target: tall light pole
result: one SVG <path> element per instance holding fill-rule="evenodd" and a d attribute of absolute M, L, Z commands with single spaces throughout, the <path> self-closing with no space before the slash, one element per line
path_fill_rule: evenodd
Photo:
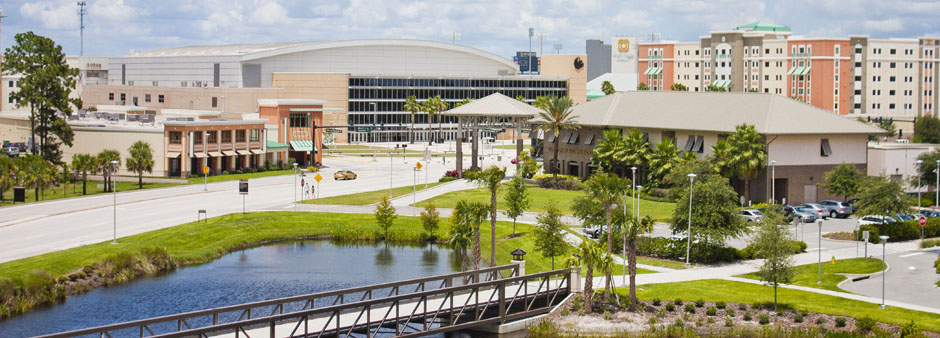
<path fill-rule="evenodd" d="M 940 205 L 940 160 L 936 160 L 937 165 L 936 170 L 937 174 L 935 174 L 937 181 L 935 187 L 936 196 L 935 197 L 934 204 L 935 206 Z"/>
<path fill-rule="evenodd" d="M 817 247 L 818 255 L 818 279 L 817 283 L 820 284 L 822 283 L 821 278 L 821 229 L 823 224 L 823 220 L 818 218 L 817 222 L 818 226 L 818 249 Z"/>
<path fill-rule="evenodd" d="M 688 176 L 690 179 L 689 208 L 688 224 L 687 237 L 687 247 L 686 262 L 686 266 L 690 266 L 690 256 L 691 238 L 692 208 L 693 187 L 696 174 L 692 173 L 688 174 Z"/>
<path fill-rule="evenodd" d="M 918 196 L 918 203 L 917 207 L 919 208 L 922 206 L 921 191 L 921 177 L 919 174 L 918 176 L 917 192 Z M 916 160 L 915 162 L 919 170 L 922 165 L 923 161 L 924 160 Z"/>
<path fill-rule="evenodd" d="M 295 161 L 293 164 L 294 188 L 294 211 L 296 211 L 297 199 L 297 184 L 296 184 L 298 164 Z"/>
<path fill-rule="evenodd" d="M 631 166 L 632 176 L 632 188 L 631 192 L 632 194 L 631 198 L 632 204 L 632 208 L 631 212 L 633 212 L 635 217 L 636 215 L 636 205 L 635 201 L 636 197 L 636 186 L 637 188 L 636 181 L 636 173 L 637 167 L 633 166 L 632 168 Z"/>
<path fill-rule="evenodd" d="M 111 173 L 112 181 L 113 187 L 112 185 L 113 199 L 113 240 L 111 244 L 114 245 L 118 244 L 116 240 L 116 227 L 117 223 L 116 216 L 116 181 L 114 177 L 116 173 L 118 166 L 118 161 L 113 159 L 110 163 L 112 168 Z"/>
<path fill-rule="evenodd" d="M 393 196 L 392 185 L 393 187 L 393 175 L 392 177 L 393 169 L 393 160 L 392 151 L 390 148 L 388 151 L 388 156 L 390 160 L 389 175 L 390 180 L 389 193 L 389 198 L 390 200 Z"/>
<path fill-rule="evenodd" d="M 626 285 L 627 267 L 626 268 L 627 263 L 626 248 L 626 233 L 625 229 L 622 229 L 623 244 L 622 248 L 622 252 L 623 260 L 625 264 L 623 264 L 623 285 Z M 624 227 L 626 224 L 627 218 L 626 207 L 627 195 L 626 188 L 624 192 L 623 203 L 623 217 Z"/>
<path fill-rule="evenodd" d="M 637 185 L 637 189 L 636 206 L 636 213 L 635 218 L 638 223 L 640 219 L 639 217 L 640 213 L 640 208 L 639 201 L 640 203 L 640 198 L 639 194 L 641 193 L 642 187 L 643 186 Z"/>
<path fill-rule="evenodd" d="M 377 104 L 374 102 L 370 102 L 371 107 L 372 105 L 373 111 L 373 123 L 372 132 L 377 132 L 377 122 L 378 124 L 377 115 Z M 373 137 L 373 138 L 372 142 L 376 142 L 377 137 Z M 375 134 L 369 133 L 372 135 L 377 135 Z"/>
<path fill-rule="evenodd" d="M 776 161 L 772 159 L 771 163 L 772 171 L 772 176 L 771 185 L 772 189 L 771 204 L 774 205 L 776 196 L 775 193 L 775 165 Z"/>
<path fill-rule="evenodd" d="M 886 309 L 885 298 L 885 290 L 886 268 L 886 243 L 890 236 L 885 235 L 881 235 L 880 238 L 883 245 L 883 255 L 882 259 L 883 263 L 882 276 L 882 304 L 880 305 L 881 309 Z"/>

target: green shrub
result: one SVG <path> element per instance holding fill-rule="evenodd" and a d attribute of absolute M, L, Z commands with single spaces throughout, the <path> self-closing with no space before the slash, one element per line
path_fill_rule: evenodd
<path fill-rule="evenodd" d="M 877 322 L 869 316 L 866 316 L 856 320 L 856 328 L 860 334 L 866 334 L 870 332 L 876 328 Z"/>
<path fill-rule="evenodd" d="M 543 338 L 554 337 L 559 336 L 559 332 L 557 327 L 555 325 L 551 320 L 543 320 L 534 325 L 533 325 L 528 328 L 527 337 Z"/>
<path fill-rule="evenodd" d="M 912 319 L 908 324 L 902 325 L 900 329 L 899 335 L 901 338 L 914 337 L 923 337 L 923 333 Z"/>
<path fill-rule="evenodd" d="M 715 303 L 715 306 L 719 309 L 725 309 L 726 307 L 726 302 L 722 301 L 719 301 Z"/>
<path fill-rule="evenodd" d="M 757 250 L 755 245 L 751 244 L 746 247 L 738 251 L 738 256 L 742 259 L 757 259 L 756 254 Z M 807 247 L 807 243 L 802 241 L 791 241 L 794 250 L 790 253 L 797 254 L 802 253 L 806 251 Z"/>
<path fill-rule="evenodd" d="M 695 306 L 699 308 L 704 307 L 704 300 L 700 299 L 695 301 Z"/>
<path fill-rule="evenodd" d="M 680 318 L 677 317 L 675 320 L 673 325 L 680 328 L 684 326 L 684 321 Z"/>
<path fill-rule="evenodd" d="M 835 319 L 836 327 L 841 328 L 846 326 L 846 319 L 843 317 L 838 317 Z"/>
<path fill-rule="evenodd" d="M 733 327 L 734 325 L 734 320 L 730 318 L 727 318 L 725 322 L 725 327 Z"/>
<path fill-rule="evenodd" d="M 914 240 L 920 238 L 921 228 L 917 219 L 911 221 L 907 221 L 884 224 L 876 224 L 864 225 L 860 227 L 860 231 L 870 231 L 869 243 L 880 244 L 880 236 L 885 235 L 889 236 L 889 241 L 893 242 Z M 940 219 L 931 217 L 923 228 L 925 238 L 940 236 Z"/>
<path fill-rule="evenodd" d="M 804 317 L 809 315 L 809 311 L 805 309 L 803 309 L 798 312 L 803 316 L 804 316 Z"/>
<path fill-rule="evenodd" d="M 666 238 L 658 238 L 642 237 L 637 239 L 637 251 L 639 255 L 655 257 L 675 260 L 684 259 L 686 252 L 686 242 L 679 242 Z M 739 258 L 738 250 L 731 247 L 727 247 L 713 243 L 701 243 L 692 246 L 690 254 L 690 261 L 701 263 L 730 262 Z"/>
<path fill-rule="evenodd" d="M 441 177 L 439 180 L 441 183 L 453 181 L 457 179 L 456 177 L 444 176 L 446 177 Z"/>
<path fill-rule="evenodd" d="M 714 307 L 708 307 L 706 310 L 706 314 L 709 316 L 715 316 L 717 313 L 717 309 Z"/>
<path fill-rule="evenodd" d="M 824 318 L 820 317 L 819 316 L 816 320 L 816 324 L 818 325 L 822 325 L 826 322 Z"/>
<path fill-rule="evenodd" d="M 685 305 L 685 311 L 689 313 L 694 313 L 696 310 L 696 308 L 694 304 L 693 304 L 690 303 Z"/>
<path fill-rule="evenodd" d="M 804 319 L 804 317 L 802 314 L 798 313 L 794 315 L 794 322 L 797 323 L 802 323 Z"/>
<path fill-rule="evenodd" d="M 580 180 L 579 177 L 573 176 L 571 175 L 557 174 L 557 178 L 560 179 L 566 179 L 578 181 Z M 537 174 L 530 177 L 535 180 L 536 180 L 544 178 L 554 178 L 553 174 Z"/>
<path fill-rule="evenodd" d="M 658 321 L 657 317 L 650 317 L 648 321 L 648 324 L 651 326 L 657 325 Z"/>
<path fill-rule="evenodd" d="M 564 190 L 580 190 L 580 181 L 575 179 L 562 178 L 560 174 L 558 180 L 548 177 L 540 178 L 536 179 L 537 184 L 542 188 Z"/>
<path fill-rule="evenodd" d="M 735 314 L 735 313 L 734 309 L 730 308 L 726 308 L 725 311 L 727 316 L 734 316 Z"/>
<path fill-rule="evenodd" d="M 746 321 L 750 321 L 752 320 L 752 316 L 751 316 L 750 312 L 745 312 L 743 319 Z"/>
<path fill-rule="evenodd" d="M 743 311 L 744 311 L 748 308 L 746 308 L 746 304 L 741 303 L 741 304 L 738 305 L 738 310 Z"/>
<path fill-rule="evenodd" d="M 672 312 L 675 310 L 675 305 L 672 303 L 667 303 L 665 307 L 667 311 Z"/>
<path fill-rule="evenodd" d="M 759 317 L 759 322 L 762 326 L 763 325 L 769 324 L 770 320 L 769 316 L 766 314 L 760 314 Z"/>
<path fill-rule="evenodd" d="M 674 304 L 677 306 L 679 306 L 683 305 L 683 302 L 681 298 L 677 298 L 674 300 Z"/>
<path fill-rule="evenodd" d="M 928 248 L 940 246 L 940 239 L 926 239 L 920 244 L 920 248 Z"/>
<path fill-rule="evenodd" d="M 652 304 L 655 306 L 660 306 L 661 302 L 662 301 L 658 298 L 654 298 L 652 301 Z"/>
<path fill-rule="evenodd" d="M 608 320 L 612 319 L 612 313 L 608 311 L 605 310 L 603 314 L 603 318 L 606 320 Z"/>

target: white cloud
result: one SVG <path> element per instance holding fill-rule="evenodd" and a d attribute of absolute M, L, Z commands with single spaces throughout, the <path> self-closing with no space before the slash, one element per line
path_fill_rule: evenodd
<path fill-rule="evenodd" d="M 289 20 L 287 10 L 278 3 L 274 1 L 270 1 L 265 3 L 259 7 L 255 9 L 251 16 L 251 23 L 255 23 L 263 25 L 282 25 L 287 24 Z"/>
<path fill-rule="evenodd" d="M 900 19 L 887 19 L 885 20 L 868 20 L 864 22 L 864 27 L 869 30 L 890 32 L 894 32 L 903 30 L 904 26 Z"/>
<path fill-rule="evenodd" d="M 36 19 L 40 20 L 43 28 L 54 30 L 71 29 L 78 29 L 79 23 L 77 12 L 77 7 L 74 1 L 66 0 L 60 0 L 58 1 L 37 1 L 24 3 L 20 7 L 20 12 L 25 18 Z"/>

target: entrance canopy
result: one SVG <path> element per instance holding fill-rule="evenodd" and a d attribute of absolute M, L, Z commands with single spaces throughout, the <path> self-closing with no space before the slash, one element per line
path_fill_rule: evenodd
<path fill-rule="evenodd" d="M 308 152 L 315 151 L 315 147 L 313 146 L 313 142 L 309 140 L 299 140 L 295 141 L 290 141 L 290 146 L 292 151 Z"/>
<path fill-rule="evenodd" d="M 499 93 L 495 93 L 454 108 L 443 112 L 442 115 L 447 116 L 467 117 L 472 116 L 515 117 L 532 118 L 539 114 L 541 110 L 528 104 Z"/>

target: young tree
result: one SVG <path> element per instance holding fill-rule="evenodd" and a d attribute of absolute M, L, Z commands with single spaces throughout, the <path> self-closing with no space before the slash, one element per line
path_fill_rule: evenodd
<path fill-rule="evenodd" d="M 737 237 L 747 232 L 747 227 L 738 215 L 737 195 L 725 178 L 715 175 L 706 175 L 702 177 L 696 177 L 693 188 L 692 201 L 692 238 L 700 238 L 707 243 L 724 243 L 725 239 Z M 679 189 L 671 226 L 674 233 L 682 233 L 687 232 L 689 212 L 689 190 L 687 185 L 685 189 Z"/>
<path fill-rule="evenodd" d="M 712 154 L 707 158 L 717 174 L 730 179 L 734 177 L 735 173 L 734 162 L 733 164 L 732 156 L 733 152 L 729 144 L 726 140 L 718 140 L 712 148 Z"/>
<path fill-rule="evenodd" d="M 508 189 L 504 197 L 506 204 L 506 209 L 504 212 L 505 215 L 513 219 L 513 224 L 512 237 L 515 237 L 516 219 L 521 216 L 529 204 L 529 194 L 524 180 L 522 176 L 516 174 L 510 181 L 508 185 Z"/>
<path fill-rule="evenodd" d="M 82 195 L 87 195 L 87 175 L 94 172 L 97 168 L 97 163 L 95 158 L 88 154 L 74 154 L 72 160 L 72 168 L 78 172 L 82 175 L 83 189 Z"/>
<path fill-rule="evenodd" d="M 593 174 L 583 185 L 583 189 L 588 196 L 598 202 L 598 206 L 604 210 L 605 224 L 607 228 L 607 249 L 608 253 L 612 252 L 612 239 L 613 233 L 612 228 L 611 215 L 618 207 L 617 203 L 623 199 L 626 187 L 630 186 L 629 180 L 606 172 Z"/>
<path fill-rule="evenodd" d="M 0 202 L 4 201 L 3 192 L 11 187 L 15 185 L 15 181 L 16 165 L 15 161 L 6 155 L 0 153 Z"/>
<path fill-rule="evenodd" d="M 917 120 L 914 126 L 914 134 L 913 141 L 919 143 L 931 143 L 935 144 L 940 143 L 940 120 L 939 118 L 927 115 L 917 116 Z"/>
<path fill-rule="evenodd" d="M 647 185 L 658 186 L 666 175 L 674 169 L 681 159 L 679 156 L 680 152 L 675 146 L 671 139 L 664 139 L 656 145 L 655 149 L 650 152 L 648 156 L 649 168 Z"/>
<path fill-rule="evenodd" d="M 562 213 L 553 202 L 546 207 L 546 212 L 537 216 L 538 225 L 535 231 L 535 247 L 541 253 L 543 257 L 551 258 L 552 270 L 555 270 L 554 261 L 554 257 L 562 255 L 565 253 L 567 246 L 564 240 L 565 232 L 565 227 L 561 220 Z"/>
<path fill-rule="evenodd" d="M 397 217 L 396 213 L 396 209 L 391 203 L 387 195 L 383 195 L 381 201 L 377 205 L 375 211 L 376 224 L 384 231 L 383 240 L 388 240 L 388 230 L 392 225 L 394 221 Z"/>
<path fill-rule="evenodd" d="M 670 89 L 673 91 L 688 91 L 688 88 L 684 85 L 680 83 L 674 83 L 671 87 Z"/>
<path fill-rule="evenodd" d="M 612 292 L 616 287 L 614 284 L 612 275 L 615 264 L 613 258 L 613 254 L 608 250 L 604 253 L 602 248 L 602 252 L 600 258 L 596 264 L 596 269 L 604 273 L 605 279 L 604 298 L 610 303 Z M 614 297 L 614 298 L 619 306 L 619 297 Z"/>
<path fill-rule="evenodd" d="M 550 134 L 555 136 L 553 154 L 552 160 L 548 166 L 553 174 L 553 179 L 557 180 L 558 162 L 558 156 L 561 136 L 560 133 L 564 130 L 575 130 L 579 128 L 577 121 L 577 117 L 573 115 L 571 108 L 574 104 L 572 100 L 568 97 L 556 97 L 552 96 L 545 99 L 541 102 L 538 100 L 545 97 L 539 97 L 536 102 L 535 107 L 542 109 L 538 116 L 539 122 L 538 121 L 539 129 L 544 131 L 546 135 Z"/>
<path fill-rule="evenodd" d="M 520 175 L 524 178 L 530 178 L 534 176 L 542 167 L 537 161 L 533 159 L 528 151 L 523 151 L 519 156 L 518 161 L 522 162 L 521 163 L 519 170 Z"/>
<path fill-rule="evenodd" d="M 473 244 L 473 230 L 472 225 L 466 222 L 466 217 L 461 214 L 461 209 L 455 208 L 450 220 L 450 228 L 448 234 L 448 244 L 454 249 L 461 259 L 461 271 L 465 271 L 468 266 L 469 268 L 470 256 L 467 252 L 468 248 Z"/>
<path fill-rule="evenodd" d="M 112 187 L 112 179 L 113 175 L 112 171 L 113 171 L 111 162 L 116 161 L 120 164 L 120 153 L 116 150 L 110 149 L 106 149 L 99 152 L 96 158 L 97 170 L 102 172 L 105 180 L 105 192 L 110 192 Z"/>
<path fill-rule="evenodd" d="M 465 200 L 461 200 L 455 206 L 452 217 L 452 221 L 472 229 L 473 243 L 473 265 L 474 269 L 479 269 L 481 257 L 480 227 L 487 217 L 489 213 L 489 206 L 481 202 L 469 202 Z"/>
<path fill-rule="evenodd" d="M 440 113 L 448 109 L 448 103 L 442 99 L 440 95 L 428 98 L 424 103 L 424 107 L 429 117 L 428 121 L 430 130 L 431 117 L 436 116 L 439 124 L 439 129 L 437 137 L 439 139 L 441 138 L 442 128 L 442 121 Z M 433 144 L 433 140 L 429 137 L 429 145 Z"/>
<path fill-rule="evenodd" d="M 601 87 L 602 93 L 603 91 L 605 95 L 610 95 L 616 92 L 616 91 L 614 87 L 611 82 L 607 81 L 603 81 L 601 85 Z"/>
<path fill-rule="evenodd" d="M 592 241 L 582 241 L 578 249 L 581 262 L 586 268 L 586 272 L 583 292 L 584 300 L 584 312 L 589 315 L 593 310 L 593 298 L 594 292 L 593 287 L 594 267 L 599 263 L 604 251 L 600 244 Z"/>
<path fill-rule="evenodd" d="M 884 176 L 869 177 L 864 184 L 858 196 L 859 200 L 857 204 L 859 215 L 873 214 L 871 215 L 891 215 L 908 212 L 915 203 L 912 198 L 905 193 L 900 183 L 896 181 L 891 180 Z"/>
<path fill-rule="evenodd" d="M 730 157 L 731 167 L 735 174 L 745 182 L 744 193 L 746 199 L 750 201 L 750 180 L 754 178 L 766 165 L 767 159 L 767 150 L 762 137 L 756 130 L 753 125 L 744 124 L 736 126 L 736 132 L 728 136 L 726 141 L 730 150 Z"/>
<path fill-rule="evenodd" d="M 921 178 L 921 184 L 929 185 L 936 182 L 937 177 L 935 171 L 937 168 L 937 161 L 940 160 L 940 149 L 937 150 L 923 153 L 918 156 L 916 160 L 924 161 L 916 168 Z"/>
<path fill-rule="evenodd" d="M 152 157 L 152 151 L 149 144 L 143 141 L 137 141 L 128 149 L 130 157 L 126 159 L 125 165 L 127 169 L 138 174 L 138 181 L 139 189 L 142 189 L 142 178 L 143 172 L 151 173 L 154 165 L 154 161 Z"/>
<path fill-rule="evenodd" d="M 425 231 L 429 240 L 434 238 L 434 234 L 439 226 L 439 222 L 440 216 L 439 212 L 433 204 L 429 204 L 425 206 L 425 207 L 420 216 L 423 228 Z"/>
<path fill-rule="evenodd" d="M 794 278 L 792 254 L 794 250 L 789 235 L 789 229 L 780 213 L 774 208 L 768 208 L 758 231 L 752 241 L 752 245 L 756 246 L 756 256 L 765 260 L 758 273 L 762 280 L 773 286 L 774 290 L 774 309 L 776 312 L 778 303 L 777 288 L 780 284 L 788 283 Z"/>
<path fill-rule="evenodd" d="M 626 248 L 628 263 L 628 270 L 630 282 L 629 292 L 630 302 L 630 308 L 634 310 L 637 303 L 636 290 L 635 283 L 637 272 L 636 268 L 637 246 L 637 240 L 641 234 L 652 231 L 654 222 L 647 216 L 639 221 L 632 217 L 626 221 L 624 230 L 626 239 L 627 248 Z"/>
<path fill-rule="evenodd" d="M 411 126 L 411 130 L 409 134 L 409 139 L 410 143 L 414 144 L 414 117 L 417 112 L 422 111 L 422 104 L 416 100 L 416 96 L 412 95 L 405 99 L 405 103 L 403 108 L 411 114 L 410 118 Z"/>
<path fill-rule="evenodd" d="M 482 171 L 473 178 L 477 185 L 484 187 L 490 192 L 490 208 L 489 212 L 491 223 L 491 254 L 490 265 L 495 266 L 496 231 L 497 205 L 497 200 L 498 190 L 505 176 L 505 169 L 501 169 L 495 166 L 494 166 Z"/>
<path fill-rule="evenodd" d="M 848 199 L 848 196 L 856 195 L 860 190 L 865 176 L 856 168 L 854 164 L 846 163 L 842 163 L 830 171 L 825 173 L 825 182 L 823 186 L 830 195 L 839 195 L 844 196 L 844 201 Z"/>
<path fill-rule="evenodd" d="M 640 91 L 646 91 L 650 90 L 649 86 L 644 83 L 639 83 L 637 86 L 637 90 Z"/>
<path fill-rule="evenodd" d="M 642 172 L 644 167 L 648 166 L 648 158 L 650 150 L 650 145 L 643 133 L 636 129 L 631 129 L 624 138 L 624 148 L 623 157 L 617 159 L 626 165 L 633 165 L 642 168 L 638 171 Z"/>
<path fill-rule="evenodd" d="M 19 183 L 28 188 L 33 188 L 35 195 L 35 201 L 40 201 L 40 190 L 55 181 L 56 171 L 55 167 L 49 162 L 43 159 L 40 155 L 27 154 L 17 158 L 15 165 L 17 169 L 17 179 Z"/>
<path fill-rule="evenodd" d="M 15 34 L 16 44 L 5 51 L 2 64 L 0 64 L 0 72 L 8 74 L 20 74 L 21 78 L 17 81 L 19 90 L 9 93 L 10 99 L 16 101 L 18 106 L 30 106 L 31 139 L 35 140 L 32 151 L 36 152 L 35 143 L 39 146 L 39 154 L 47 161 L 57 164 L 61 163 L 61 143 L 71 147 L 74 134 L 59 112 L 68 117 L 72 112 L 72 106 L 78 107 L 82 106 L 81 99 L 68 97 L 75 87 L 79 69 L 68 67 L 62 48 L 51 39 L 29 32 Z M 39 135 L 38 141 L 35 134 Z"/>

